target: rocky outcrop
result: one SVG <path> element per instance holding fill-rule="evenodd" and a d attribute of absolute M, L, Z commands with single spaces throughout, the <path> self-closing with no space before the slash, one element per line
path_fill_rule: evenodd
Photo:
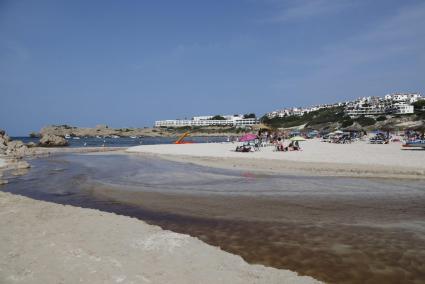
<path fill-rule="evenodd" d="M 0 130 L 0 155 L 16 158 L 20 158 L 19 159 L 28 154 L 28 148 L 23 142 L 18 140 L 13 140 L 13 142 L 7 134 L 6 134 L 4 130 Z"/>
<path fill-rule="evenodd" d="M 50 134 L 64 137 L 66 136 L 75 137 L 111 137 L 115 136 L 124 137 L 174 137 L 179 136 L 189 130 L 193 136 L 221 136 L 238 135 L 241 131 L 232 127 L 211 127 L 200 129 L 196 128 L 192 129 L 182 128 L 147 128 L 149 127 L 141 128 L 111 128 L 106 125 L 99 125 L 93 128 L 83 128 L 66 125 L 54 125 L 45 127 L 40 130 L 40 135 L 43 136 Z"/>
<path fill-rule="evenodd" d="M 7 146 L 8 142 L 10 141 L 10 137 L 6 134 L 4 130 L 0 130 L 0 154 L 5 154 L 6 151 L 8 147 Z"/>
<path fill-rule="evenodd" d="M 60 136 L 51 134 L 44 134 L 40 140 L 40 144 L 39 145 L 43 147 L 59 147 L 68 146 L 68 141 L 64 138 Z"/>
<path fill-rule="evenodd" d="M 12 156 L 16 157 L 21 158 L 27 154 L 28 150 L 28 147 L 21 141 L 16 140 L 8 142 L 6 153 L 6 155 Z"/>
<path fill-rule="evenodd" d="M 3 162 L 1 167 L 0 165 L 0 185 L 7 184 L 8 181 L 3 177 L 5 171 L 12 171 L 12 175 L 20 175 L 25 173 L 30 168 L 30 164 L 21 159 L 25 156 L 31 154 L 28 148 L 22 141 L 14 140 L 12 141 L 8 135 L 6 134 L 4 130 L 0 130 L 0 158 Z"/>

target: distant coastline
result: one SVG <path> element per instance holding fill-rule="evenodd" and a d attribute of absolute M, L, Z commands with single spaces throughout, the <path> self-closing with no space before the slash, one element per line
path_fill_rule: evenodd
<path fill-rule="evenodd" d="M 78 127 L 66 125 L 53 125 L 42 128 L 39 133 L 32 132 L 29 137 L 37 137 L 45 135 L 54 135 L 64 137 L 136 137 L 140 138 L 145 137 L 175 137 L 181 135 L 187 131 L 191 132 L 192 136 L 200 136 L 198 137 L 207 136 L 224 136 L 239 135 L 246 130 L 233 127 L 219 127 L 197 128 L 186 127 L 176 128 L 151 128 L 147 127 L 143 128 L 111 128 L 106 125 L 101 125 L 94 127 Z"/>

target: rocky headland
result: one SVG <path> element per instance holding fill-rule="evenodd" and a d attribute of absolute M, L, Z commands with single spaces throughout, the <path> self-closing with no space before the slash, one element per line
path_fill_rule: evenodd
<path fill-rule="evenodd" d="M 243 130 L 230 127 L 220 127 L 198 128 L 146 128 L 111 128 L 105 125 L 100 125 L 91 128 L 81 127 L 77 127 L 66 125 L 51 125 L 41 129 L 39 133 L 32 133 L 32 136 L 38 136 L 43 137 L 47 135 L 54 135 L 62 137 L 70 136 L 73 137 L 109 137 L 113 136 L 126 137 L 173 137 L 178 136 L 189 130 L 193 136 L 221 136 L 238 135 Z"/>

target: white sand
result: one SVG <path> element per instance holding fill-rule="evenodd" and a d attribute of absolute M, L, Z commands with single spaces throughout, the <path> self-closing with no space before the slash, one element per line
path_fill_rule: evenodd
<path fill-rule="evenodd" d="M 257 152 L 241 153 L 234 151 L 236 144 L 224 143 L 169 145 L 145 145 L 128 148 L 127 152 L 136 153 L 158 154 L 166 158 L 202 164 L 211 166 L 252 168 L 260 170 L 287 170 L 291 169 L 312 171 L 318 173 L 323 171 L 338 174 L 409 177 L 422 178 L 425 174 L 425 150 L 401 150 L 401 143 L 392 143 L 388 145 L 373 145 L 362 141 L 349 144 L 337 144 L 325 143 L 316 139 L 301 142 L 302 151 L 274 152 L 274 147 L 266 147 Z"/>
<path fill-rule="evenodd" d="M 38 283 L 42 284 L 57 283 L 232 283 L 320 283 L 310 277 L 302 277 L 293 272 L 256 265 L 249 265 L 239 257 L 208 245 L 195 238 L 163 230 L 156 226 L 152 226 L 136 219 L 98 211 L 38 201 L 0 191 L 0 283 Z"/>

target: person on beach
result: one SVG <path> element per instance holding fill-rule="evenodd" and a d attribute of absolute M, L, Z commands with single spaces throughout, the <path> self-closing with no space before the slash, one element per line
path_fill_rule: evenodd
<path fill-rule="evenodd" d="M 284 139 L 280 137 L 278 137 L 276 143 L 275 142 L 276 148 L 276 150 L 279 151 L 286 151 L 287 149 L 288 148 L 284 146 Z"/>

